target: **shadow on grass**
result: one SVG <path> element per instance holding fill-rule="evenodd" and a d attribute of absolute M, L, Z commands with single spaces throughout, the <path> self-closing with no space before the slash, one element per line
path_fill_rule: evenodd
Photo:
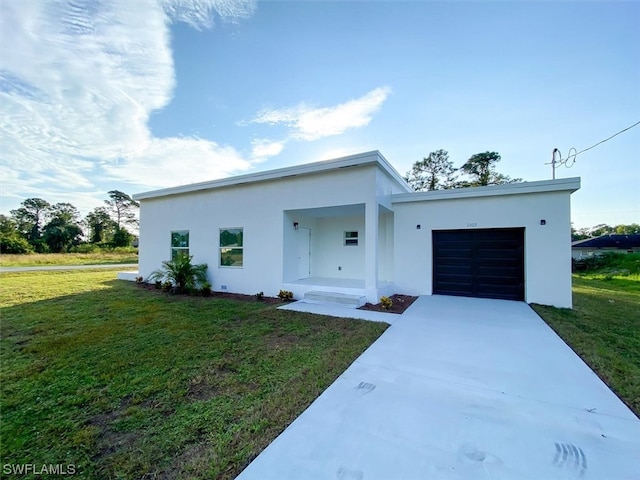
<path fill-rule="evenodd" d="M 116 280 L 99 280 L 91 283 L 92 290 L 68 295 L 63 287 L 56 293 L 61 277 L 52 277 L 44 287 L 33 286 L 33 296 L 2 310 L 1 336 L 2 386 L 2 422 L 0 426 L 4 463 L 73 464 L 82 478 L 140 478 L 147 475 L 157 478 L 233 478 L 273 439 L 327 387 L 349 364 L 383 332 L 387 325 L 277 310 L 256 301 L 252 302 L 168 295 Z M 51 298 L 37 301 L 38 288 Z"/>

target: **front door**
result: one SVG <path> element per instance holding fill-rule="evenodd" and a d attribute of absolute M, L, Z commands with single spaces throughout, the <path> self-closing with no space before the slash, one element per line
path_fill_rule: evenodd
<path fill-rule="evenodd" d="M 298 269 L 298 278 L 302 279 L 310 277 L 310 255 L 311 251 L 310 244 L 310 229 L 300 227 L 297 231 L 297 247 Z"/>

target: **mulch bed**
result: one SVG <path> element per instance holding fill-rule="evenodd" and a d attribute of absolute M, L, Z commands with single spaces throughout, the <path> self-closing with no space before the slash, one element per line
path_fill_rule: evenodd
<path fill-rule="evenodd" d="M 382 307 L 380 303 L 376 304 L 367 303 L 359 308 L 361 310 L 375 311 L 387 313 L 401 314 L 419 297 L 399 294 L 395 294 L 390 297 L 393 303 L 391 307 L 387 311 Z M 251 295 L 232 293 L 212 291 L 209 297 L 196 296 L 204 298 L 217 299 L 221 298 L 242 301 L 260 302 L 269 305 L 287 303 L 276 297 L 272 297 L 264 296 L 262 299 L 258 300 L 255 295 Z M 146 290 L 153 291 L 158 293 L 176 295 L 175 293 L 166 292 L 161 289 L 157 289 L 154 284 L 144 283 L 137 284 L 137 286 Z M 182 296 L 191 296 L 187 293 L 183 293 Z"/>
<path fill-rule="evenodd" d="M 376 304 L 367 303 L 359 308 L 361 310 L 376 311 L 386 313 L 390 313 L 401 314 L 419 297 L 399 294 L 395 294 L 389 297 L 393 303 L 391 307 L 387 310 L 382 307 L 380 303 Z"/>
<path fill-rule="evenodd" d="M 255 295 L 251 295 L 232 293 L 212 291 L 208 298 L 201 295 L 193 295 L 201 298 L 218 299 L 222 298 L 227 299 L 242 301 L 260 302 L 268 305 L 284 303 L 280 298 L 264 296 L 259 301 Z M 154 284 L 146 283 L 138 283 L 137 286 L 141 288 L 159 293 L 170 295 L 192 296 L 187 293 L 178 294 L 167 292 L 161 289 L 157 289 Z"/>

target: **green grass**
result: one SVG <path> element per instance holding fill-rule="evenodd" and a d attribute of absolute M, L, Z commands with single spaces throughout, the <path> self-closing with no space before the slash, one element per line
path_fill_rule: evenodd
<path fill-rule="evenodd" d="M 626 278 L 631 277 L 636 280 L 640 280 L 640 253 L 627 254 L 625 253 L 605 253 L 607 254 L 590 257 L 577 262 L 583 263 L 587 270 L 578 272 L 580 275 L 589 278 L 605 278 L 610 279 L 614 277 L 622 277 Z"/>
<path fill-rule="evenodd" d="M 71 253 L 49 254 L 0 254 L 0 266 L 5 267 L 39 266 L 68 265 L 88 265 L 111 264 L 127 263 L 138 264 L 138 257 L 136 253 L 128 252 L 118 252 L 108 251 L 97 253 Z"/>
<path fill-rule="evenodd" d="M 73 464 L 84 479 L 121 478 L 233 478 L 315 399 L 349 364 L 384 331 L 387 325 L 277 310 L 260 302 L 175 296 L 143 289 L 131 283 L 114 280 L 115 271 L 88 271 L 0 274 L 1 339 L 0 346 L 1 464 Z"/>
<path fill-rule="evenodd" d="M 536 311 L 582 358 L 639 417 L 640 415 L 640 278 L 638 270 L 640 254 L 630 254 L 622 258 L 612 258 L 613 262 L 609 262 L 596 270 L 573 275 L 573 310 L 536 305 L 532 305 Z"/>

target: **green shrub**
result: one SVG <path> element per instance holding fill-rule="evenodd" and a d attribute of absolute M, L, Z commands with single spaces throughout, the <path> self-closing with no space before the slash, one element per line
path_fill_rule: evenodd
<path fill-rule="evenodd" d="M 258 301 L 260 301 L 264 300 L 264 292 L 260 291 L 261 292 L 256 293 L 255 296 Z"/>
<path fill-rule="evenodd" d="M 171 283 L 175 288 L 177 293 L 181 293 L 200 288 L 207 280 L 206 272 L 207 274 L 207 264 L 192 264 L 192 260 L 193 256 L 185 255 L 177 255 L 174 259 L 162 262 L 162 268 L 151 273 L 149 280 L 154 281 L 158 280 Z"/>
<path fill-rule="evenodd" d="M 123 247 L 128 248 L 131 244 L 134 238 L 134 236 L 124 228 L 116 228 L 113 236 L 112 243 L 114 247 Z"/>
<path fill-rule="evenodd" d="M 206 281 L 201 284 L 200 292 L 203 297 L 209 297 L 211 294 L 211 290 L 212 286 L 210 282 Z"/>
<path fill-rule="evenodd" d="M 41 239 L 37 239 L 39 240 L 33 240 L 31 244 L 34 249 L 36 253 L 50 253 L 50 249 L 46 242 Z"/>
<path fill-rule="evenodd" d="M 626 272 L 627 275 L 640 273 L 640 253 L 628 253 L 606 252 L 608 253 L 598 254 L 578 260 L 572 259 L 573 272 L 606 273 Z"/>
<path fill-rule="evenodd" d="M 27 241 L 27 240 L 17 235 L 13 234 L 8 235 L 0 232 L 0 253 L 11 254 L 22 254 L 33 253 L 34 249 Z"/>
<path fill-rule="evenodd" d="M 388 310 L 393 306 L 393 302 L 392 299 L 386 296 L 384 296 L 380 298 L 380 304 L 383 309 Z"/>
<path fill-rule="evenodd" d="M 292 301 L 293 299 L 293 293 L 290 291 L 284 290 L 280 290 L 278 294 L 278 297 L 283 301 Z"/>

